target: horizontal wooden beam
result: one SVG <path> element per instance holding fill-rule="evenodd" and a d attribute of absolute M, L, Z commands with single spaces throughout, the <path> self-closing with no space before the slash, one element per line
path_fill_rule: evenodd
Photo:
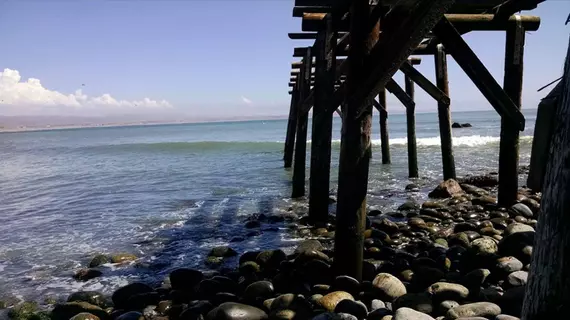
<path fill-rule="evenodd" d="M 449 9 L 448 13 L 470 13 L 474 14 L 479 13 L 491 13 L 498 9 L 500 14 L 501 7 L 505 7 L 511 10 L 506 10 L 510 15 L 523 10 L 532 10 L 538 4 L 546 0 L 532 0 L 528 1 L 514 0 L 456 0 L 455 4 Z M 293 17 L 302 17 L 304 13 L 330 13 L 332 0 L 328 0 L 324 1 L 320 0 L 299 0 L 295 2 L 295 6 L 293 9 Z M 386 6 L 392 6 L 402 0 L 383 0 L 382 4 Z"/>
<path fill-rule="evenodd" d="M 290 81 L 292 82 L 296 82 L 298 79 L 298 75 L 294 75 L 290 77 Z M 338 79 L 338 80 L 342 81 L 346 79 L 346 76 L 344 75 L 342 76 Z M 311 75 L 311 81 L 315 80 L 315 75 Z"/>
<path fill-rule="evenodd" d="M 496 31 L 505 30 L 510 26 L 517 23 L 517 19 L 520 18 L 523 28 L 528 31 L 537 31 L 540 25 L 540 17 L 534 16 L 518 16 L 513 15 L 504 19 L 498 19 L 496 15 L 492 14 L 445 14 L 446 18 L 459 30 L 478 31 Z M 323 19 L 326 14 L 324 13 L 308 13 L 303 15 L 302 26 L 302 31 L 317 31 L 323 28 Z M 339 31 L 348 31 L 350 23 L 349 19 L 344 19 L 339 25 Z"/>
<path fill-rule="evenodd" d="M 441 41 L 446 50 L 469 77 L 499 114 L 504 118 L 517 124 L 520 130 L 524 130 L 525 124 L 525 119 L 523 115 L 517 107 L 490 73 L 462 37 L 449 20 L 444 17 L 433 29 L 433 31 Z"/>
<path fill-rule="evenodd" d="M 409 63 L 405 63 L 399 68 L 403 73 L 411 79 L 433 98 L 437 101 L 447 105 L 451 104 L 450 103 L 450 98 L 427 78 L 411 65 Z"/>
<path fill-rule="evenodd" d="M 289 39 L 294 40 L 305 40 L 316 39 L 317 35 L 317 32 L 304 32 L 302 33 L 289 33 L 288 35 Z M 343 32 L 339 32 L 338 35 L 340 37 L 344 36 L 344 35 L 348 33 Z"/>
<path fill-rule="evenodd" d="M 499 17 L 507 17 L 512 15 L 523 10 L 530 10 L 534 9 L 541 3 L 547 0 L 522 0 L 524 1 L 518 0 L 508 0 L 500 5 L 495 7 L 491 12 L 486 12 L 495 14 Z"/>
<path fill-rule="evenodd" d="M 420 57 L 409 57 L 407 61 L 413 65 L 417 65 L 421 64 L 422 58 Z M 292 69 L 299 69 L 301 64 L 300 60 L 299 62 L 293 62 L 292 65 Z M 336 62 L 337 66 L 341 65 L 346 59 L 342 58 L 341 59 L 337 59 Z M 292 70 L 291 75 L 298 75 L 300 71 L 296 70 Z"/>
<path fill-rule="evenodd" d="M 292 65 L 292 69 L 299 69 L 301 67 L 302 63 L 301 61 L 294 61 L 296 62 L 292 62 L 291 67 Z M 337 59 L 337 64 L 345 60 L 343 59 Z M 313 59 L 313 66 L 316 62 L 315 59 Z M 306 52 L 306 47 L 305 50 Z"/>
<path fill-rule="evenodd" d="M 429 46 L 422 44 L 423 45 L 419 45 L 413 52 L 412 55 L 431 55 L 435 54 L 435 50 L 433 46 Z M 307 51 L 307 47 L 294 47 L 293 57 L 304 57 L 304 53 Z M 337 49 L 336 52 L 336 56 L 339 57 L 347 57 L 349 52 L 348 48 L 344 48 L 346 49 Z"/>

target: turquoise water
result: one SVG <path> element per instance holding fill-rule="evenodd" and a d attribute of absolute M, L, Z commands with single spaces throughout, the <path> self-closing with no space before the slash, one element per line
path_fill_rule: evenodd
<path fill-rule="evenodd" d="M 202 267 L 205 255 L 212 246 L 229 243 L 232 238 L 242 236 L 246 240 L 230 244 L 241 253 L 249 249 L 292 246 L 295 242 L 280 224 L 279 230 L 265 229 L 260 236 L 248 237 L 243 225 L 246 218 L 253 213 L 285 212 L 292 206 L 297 213 L 306 211 L 305 202 L 289 201 L 291 171 L 282 169 L 282 154 L 286 120 L 260 121 L 58 130 L 0 134 L 0 293 L 14 293 L 29 299 L 40 299 L 48 295 L 64 296 L 77 289 L 109 292 L 131 280 L 159 281 L 173 268 L 181 266 Z M 380 160 L 378 117 L 373 120 L 373 157 L 370 169 L 369 204 L 382 210 L 390 210 L 410 196 L 425 199 L 425 193 L 407 194 L 402 190 L 410 181 L 407 176 L 405 115 L 389 115 L 392 165 L 381 165 Z M 457 171 L 459 175 L 497 171 L 500 117 L 493 111 L 453 113 L 453 121 L 471 123 L 473 128 L 453 129 Z M 437 114 L 417 114 L 418 153 L 421 178 L 417 182 L 427 190 L 442 176 Z M 122 267 L 108 265 L 102 277 L 86 282 L 77 282 L 71 278 L 74 271 L 87 265 L 92 254 L 130 252 L 142 257 L 142 265 Z M 521 164 L 528 164 L 536 110 L 526 110 L 527 125 L 521 141 Z M 331 183 L 331 189 L 336 188 L 340 132 L 340 122 L 335 118 Z"/>

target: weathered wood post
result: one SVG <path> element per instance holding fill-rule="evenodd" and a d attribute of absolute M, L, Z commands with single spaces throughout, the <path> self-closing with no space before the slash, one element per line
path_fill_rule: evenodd
<path fill-rule="evenodd" d="M 409 178 L 417 178 L 419 175 L 418 170 L 416 137 L 415 124 L 415 105 L 406 107 L 407 136 L 408 160 Z M 414 100 L 415 92 L 414 83 L 412 79 L 407 75 L 405 77 L 405 90 L 412 100 Z"/>
<path fill-rule="evenodd" d="M 382 107 L 379 111 L 380 115 L 379 119 L 381 144 L 382 162 L 384 164 L 390 164 L 391 162 L 389 143 L 389 137 L 387 124 L 388 112 L 387 114 L 386 95 L 386 90 L 382 89 L 379 94 L 378 97 L 379 102 Z"/>
<path fill-rule="evenodd" d="M 284 148 L 284 155 L 283 159 L 285 168 L 289 168 L 292 166 L 294 149 L 297 123 L 297 108 L 299 91 L 298 88 L 298 82 L 293 89 L 291 93 L 291 102 L 289 115 L 286 136 Z"/>
<path fill-rule="evenodd" d="M 453 152 L 452 141 L 450 105 L 438 102 L 438 114 L 441 143 L 443 171 L 444 180 L 451 179 L 456 179 L 455 165 Z M 437 51 L 435 55 L 436 83 L 437 87 L 449 97 L 449 91 L 446 54 L 442 45 L 441 44 L 437 46 Z"/>
<path fill-rule="evenodd" d="M 335 237 L 335 252 L 334 266 L 336 274 L 349 275 L 360 281 L 362 277 L 363 245 L 366 214 L 366 202 L 371 145 L 370 139 L 372 114 L 372 105 L 360 99 L 351 99 L 358 91 L 366 80 L 370 71 L 365 68 L 365 61 L 371 50 L 378 40 L 380 27 L 379 21 L 371 28 L 369 0 L 353 0 L 351 6 L 349 68 L 346 83 L 346 89 L 343 124 L 339 168 L 337 215 Z"/>
<path fill-rule="evenodd" d="M 500 147 L 499 160 L 499 172 L 498 203 L 503 206 L 510 206 L 516 202 L 518 189 L 519 140 L 519 125 L 511 120 L 503 117 L 501 121 Z M 523 61 L 524 53 L 525 31 L 519 19 L 516 24 L 509 26 L 506 32 L 505 64 L 504 83 L 503 87 L 505 92 L 514 103 L 519 110 L 521 105 L 523 78 Z"/>
<path fill-rule="evenodd" d="M 570 47 L 569 45 L 566 59 L 562 84 L 561 102 L 557 108 L 548 164 L 546 169 L 541 206 L 542 212 L 539 216 L 536 232 L 526 232 L 526 236 L 534 236 L 534 246 L 532 252 L 532 262 L 526 287 L 524 302 L 522 308 L 522 320 L 565 319 L 570 307 L 570 234 L 568 230 L 570 226 L 570 86 Z"/>
<path fill-rule="evenodd" d="M 299 100 L 297 104 L 298 114 L 294 161 L 292 191 L 292 198 L 301 197 L 305 195 L 306 157 L 306 143 L 307 137 L 308 111 L 303 111 L 302 109 L 303 103 L 308 96 L 310 91 L 311 66 L 312 62 L 311 53 L 311 47 L 309 47 L 303 60 L 303 65 L 300 72 L 298 80 L 299 84 Z"/>
<path fill-rule="evenodd" d="M 556 120 L 556 110 L 561 100 L 562 87 L 562 82 L 559 82 L 556 86 L 539 104 L 535 124 L 531 155 L 529 172 L 527 182 L 527 186 L 536 192 L 542 191 L 545 171 L 549 156 L 550 144 L 553 132 L 553 126 Z"/>
<path fill-rule="evenodd" d="M 328 216 L 330 173 L 331 147 L 333 116 L 334 111 L 338 107 L 335 103 L 334 95 L 335 75 L 335 61 L 336 33 L 333 29 L 333 25 L 332 14 L 325 17 L 326 28 L 318 32 L 316 42 L 317 47 L 316 58 L 313 115 L 312 122 L 312 134 L 310 180 L 309 205 L 309 217 L 313 222 L 320 221 L 327 221 Z"/>

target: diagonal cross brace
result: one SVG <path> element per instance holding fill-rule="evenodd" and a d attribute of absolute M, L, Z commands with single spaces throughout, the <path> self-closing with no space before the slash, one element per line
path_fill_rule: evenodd
<path fill-rule="evenodd" d="M 469 77 L 501 117 L 505 118 L 516 123 L 522 132 L 525 126 L 525 119 L 523 115 L 479 59 L 469 46 L 463 39 L 459 33 L 448 20 L 444 16 L 432 30 L 437 36 L 447 51 Z"/>
<path fill-rule="evenodd" d="M 411 97 L 399 86 L 400 85 L 391 78 L 386 85 L 385 89 L 397 97 L 400 102 L 407 108 L 411 108 L 415 107 L 415 103 Z M 378 111 L 388 113 L 384 106 L 382 106 L 379 102 L 374 99 L 373 104 Z M 364 109 L 357 114 L 357 118 L 361 116 Z"/>
<path fill-rule="evenodd" d="M 411 79 L 427 93 L 438 102 L 448 105 L 450 105 L 450 98 L 442 91 L 409 63 L 405 63 L 399 68 L 403 73 Z"/>

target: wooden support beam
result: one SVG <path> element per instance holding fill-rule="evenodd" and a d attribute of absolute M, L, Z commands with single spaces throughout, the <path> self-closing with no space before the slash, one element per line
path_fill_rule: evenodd
<path fill-rule="evenodd" d="M 388 116 L 386 100 L 386 89 L 381 90 L 378 96 L 378 101 L 381 108 L 379 111 L 380 117 L 379 115 L 380 134 L 381 146 L 382 164 L 390 164 L 391 160 L 389 142 L 389 135 L 387 123 Z"/>
<path fill-rule="evenodd" d="M 373 102 L 373 106 L 378 112 L 382 112 L 387 110 L 383 108 L 385 107 L 383 106 L 376 100 L 374 100 Z"/>
<path fill-rule="evenodd" d="M 289 81 L 292 82 L 296 82 L 298 79 L 298 74 L 294 74 L 296 75 L 291 76 Z M 347 78 L 346 77 L 345 75 L 341 76 L 336 82 L 343 81 Z M 317 76 L 313 75 L 312 74 L 311 79 L 312 82 L 315 81 L 316 77 Z"/>
<path fill-rule="evenodd" d="M 331 8 L 330 6 L 298 6 L 296 5 L 293 9 L 293 17 L 302 17 L 304 13 L 326 13 L 330 12 Z"/>
<path fill-rule="evenodd" d="M 331 149 L 333 118 L 333 111 L 337 110 L 338 106 L 334 100 L 335 68 L 335 56 L 334 51 L 337 45 L 336 36 L 333 27 L 333 19 L 330 14 L 325 18 L 327 27 L 325 30 L 319 32 L 316 42 L 316 71 L 314 93 L 315 95 L 312 122 L 311 164 L 310 169 L 309 212 L 309 219 L 313 222 L 327 222 L 328 218 L 330 175 Z"/>
<path fill-rule="evenodd" d="M 308 122 L 308 112 L 303 112 L 301 109 L 301 102 L 305 100 L 310 90 L 310 81 L 312 65 L 311 53 L 311 49 L 309 49 L 304 59 L 305 63 L 304 67 L 301 70 L 301 78 L 303 81 L 299 82 L 299 93 L 300 95 L 297 109 L 298 107 L 297 133 L 296 137 L 293 174 L 292 193 L 292 198 L 296 198 L 305 196 L 306 157 L 307 128 Z"/>
<path fill-rule="evenodd" d="M 450 104 L 450 98 L 428 79 L 424 76 L 416 69 L 408 63 L 404 63 L 400 68 L 402 72 L 416 83 L 427 93 L 439 103 Z"/>
<path fill-rule="evenodd" d="M 416 141 L 415 118 L 415 102 L 414 105 L 406 107 L 407 138 L 408 164 L 409 178 L 419 178 L 418 166 L 417 147 Z M 412 101 L 414 101 L 415 92 L 413 80 L 407 75 L 405 77 L 405 91 Z"/>
<path fill-rule="evenodd" d="M 547 0 L 508 0 L 492 9 L 492 13 L 496 15 L 498 20 L 504 19 L 518 12 L 525 10 L 532 10 L 539 6 L 537 5 Z"/>
<path fill-rule="evenodd" d="M 365 105 L 362 100 L 344 100 L 348 103 L 343 104 L 343 125 L 341 137 L 341 146 L 339 166 L 338 193 L 333 267 L 337 275 L 348 275 L 359 281 L 362 281 L 363 244 L 367 208 L 366 202 L 369 166 L 371 155 L 371 143 L 370 139 L 372 114 L 372 102 Z M 350 43 L 351 51 L 347 81 L 345 83 L 347 96 L 352 96 L 359 88 L 368 71 L 364 63 L 368 57 L 371 49 L 378 40 L 379 34 L 379 23 L 370 31 L 369 24 L 370 7 L 367 0 L 353 0 L 351 6 L 350 13 L 353 18 L 350 30 Z M 368 110 L 357 117 L 363 108 Z"/>
<path fill-rule="evenodd" d="M 435 45 L 427 45 L 423 44 L 416 47 L 410 55 L 431 55 L 435 54 Z M 296 47 L 293 51 L 293 57 L 304 57 L 306 51 L 306 47 Z M 339 46 L 336 53 L 336 57 L 344 57 L 348 56 L 349 51 L 347 46 L 343 48 Z"/>
<path fill-rule="evenodd" d="M 302 61 L 296 61 L 291 63 L 292 69 L 300 69 L 303 64 Z M 300 71 L 298 70 L 292 70 L 292 75 L 295 74 L 299 74 Z M 340 63 L 344 62 L 345 59 L 336 59 L 338 65 L 338 63 Z M 313 64 L 317 63 L 316 62 L 316 59 L 313 59 Z M 421 62 L 421 58 L 416 58 L 419 59 Z"/>
<path fill-rule="evenodd" d="M 450 105 L 438 101 L 438 114 L 442 155 L 443 173 L 444 180 L 451 179 L 456 179 L 456 174 L 453 150 L 451 122 Z M 442 45 L 437 46 L 438 53 L 435 56 L 436 82 L 439 89 L 449 96 L 448 76 L 447 67 L 447 60 L 445 52 Z"/>
<path fill-rule="evenodd" d="M 564 84 L 561 80 L 548 95 L 541 100 L 538 106 L 532 144 L 529 172 L 527 182 L 527 186 L 535 192 L 542 192 L 546 166 L 549 160 L 550 145 L 552 141 L 552 137 L 557 119 L 556 118 L 556 112 L 563 98 L 562 96 Z"/>
<path fill-rule="evenodd" d="M 341 75 L 345 74 L 348 67 L 348 60 L 344 60 L 341 64 L 336 63 L 335 80 L 336 81 L 338 81 L 341 76 Z M 314 91 L 311 91 L 308 96 L 302 104 L 302 110 L 304 110 L 308 113 L 314 102 Z M 337 105 L 341 104 L 339 102 Z"/>
<path fill-rule="evenodd" d="M 499 172 L 498 203 L 503 206 L 508 207 L 515 203 L 517 199 L 518 187 L 519 144 L 519 132 L 518 127 L 515 123 L 502 118 L 501 124 L 499 163 Z M 520 111 L 522 99 L 523 79 L 523 66 L 525 35 L 525 30 L 520 23 L 507 30 L 506 37 L 504 82 L 503 87 L 505 92 L 514 103 Z"/>
<path fill-rule="evenodd" d="M 340 116 L 341 120 L 343 116 L 341 111 L 340 108 L 338 108 L 334 111 Z"/>
<path fill-rule="evenodd" d="M 295 139 L 297 126 L 297 115 L 299 95 L 298 84 L 291 92 L 291 101 L 285 142 L 284 149 L 284 155 L 283 159 L 285 168 L 289 168 L 292 166 L 294 150 Z"/>
<path fill-rule="evenodd" d="M 349 33 L 345 33 L 339 38 L 337 46 L 337 50 L 335 50 L 335 55 L 338 50 L 346 50 L 347 47 L 349 43 L 349 39 L 350 35 Z"/>
<path fill-rule="evenodd" d="M 447 51 L 455 60 L 499 114 L 503 117 L 517 124 L 518 128 L 522 131 L 525 125 L 525 119 L 523 115 L 520 111 L 482 63 L 454 27 L 447 19 L 443 18 L 439 22 L 433 29 L 433 31 L 441 41 Z"/>
<path fill-rule="evenodd" d="M 508 5 L 509 2 L 513 2 L 516 6 L 511 14 L 524 10 L 532 10 L 538 4 L 546 0 L 532 0 L 528 1 L 514 0 L 479 0 L 475 1 L 471 0 L 456 0 L 455 4 L 447 11 L 450 13 L 455 13 L 459 14 L 464 13 L 476 14 L 491 13 L 495 13 L 495 9 Z M 330 0 L 323 1 L 321 0 L 306 1 L 302 0 L 298 3 L 295 3 L 295 7 L 293 9 L 293 17 L 302 17 L 304 13 L 327 13 L 331 11 L 331 7 Z M 383 0 L 382 5 L 389 7 L 399 4 L 400 0 Z M 407 1 L 408 5 L 414 1 Z M 305 4 L 302 7 L 299 3 Z"/>
<path fill-rule="evenodd" d="M 415 106 L 415 103 L 411 97 L 392 79 L 390 79 L 386 85 L 386 90 L 395 95 L 398 99 L 406 108 L 413 107 Z"/>
<path fill-rule="evenodd" d="M 383 28 L 382 41 L 375 45 L 367 61 L 367 65 L 365 69 L 368 70 L 367 79 L 361 83 L 361 85 L 355 94 L 348 98 L 355 101 L 354 104 L 360 104 L 360 100 L 370 103 L 396 72 L 431 29 L 443 16 L 445 12 L 454 2 L 454 0 L 417 0 L 417 4 L 408 13 L 403 21 L 397 12 L 392 12 L 383 20 L 389 22 L 382 24 L 387 28 Z"/>
<path fill-rule="evenodd" d="M 521 20 L 525 29 L 529 31 L 537 31 L 540 25 L 540 17 L 534 16 L 521 16 L 518 18 L 516 16 L 498 17 L 493 14 L 445 14 L 446 18 L 459 30 L 464 32 L 475 31 L 502 31 L 507 29 L 511 25 L 516 24 L 517 19 Z M 302 26 L 302 31 L 307 32 L 321 30 L 323 24 L 322 20 L 326 13 L 308 13 L 303 15 Z M 338 31 L 347 31 L 350 23 L 349 19 L 346 19 L 340 22 Z"/>
<path fill-rule="evenodd" d="M 301 33 L 288 33 L 288 35 L 289 39 L 294 40 L 313 40 L 317 38 L 317 36 L 318 32 L 303 32 Z M 347 34 L 348 33 L 343 32 L 341 33 L 339 33 L 338 36 L 341 37 Z"/>

